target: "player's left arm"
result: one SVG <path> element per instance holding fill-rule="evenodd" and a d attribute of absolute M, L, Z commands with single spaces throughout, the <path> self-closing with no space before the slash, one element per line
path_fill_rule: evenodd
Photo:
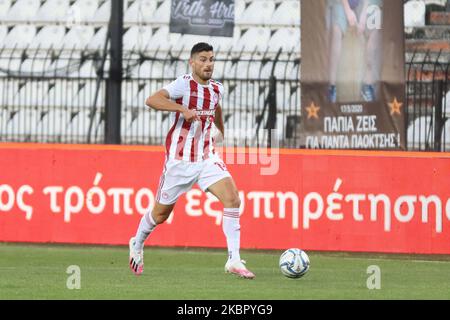
<path fill-rule="evenodd" d="M 224 125 L 221 105 L 219 104 L 216 109 L 214 123 L 217 128 L 221 133 L 223 138 L 224 138 Z"/>

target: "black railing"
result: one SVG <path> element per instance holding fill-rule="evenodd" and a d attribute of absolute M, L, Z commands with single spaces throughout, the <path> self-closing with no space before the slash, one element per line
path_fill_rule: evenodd
<path fill-rule="evenodd" d="M 56 143 L 104 143 L 106 84 L 108 78 L 109 58 L 100 51 L 0 49 L 0 141 Z M 301 111 L 300 56 L 298 52 L 229 52 L 216 52 L 215 78 L 224 84 L 225 94 L 222 102 L 226 132 L 229 141 L 241 146 L 271 145 L 270 135 L 275 134 L 279 147 L 298 147 Z M 163 143 L 170 126 L 168 113 L 154 111 L 145 106 L 145 98 L 180 75 L 189 72 L 188 51 L 163 51 L 125 52 L 123 60 L 121 139 L 123 144 L 138 144 L 157 145 Z M 450 62 L 447 54 L 413 53 L 406 62 L 407 148 L 412 151 L 450 151 L 450 89 Z M 278 129 L 274 133 L 269 130 L 274 128 Z"/>
<path fill-rule="evenodd" d="M 235 140 L 237 144 L 256 146 L 257 144 L 267 145 L 268 133 L 267 128 L 277 128 L 282 142 L 284 146 L 295 146 L 297 130 L 291 129 L 288 136 L 284 129 L 292 125 L 292 119 L 288 125 L 286 121 L 295 115 L 299 121 L 300 115 L 300 59 L 292 53 L 285 54 L 280 51 L 273 53 L 249 53 L 219 52 L 216 57 L 215 72 L 215 78 L 224 85 L 225 93 L 222 103 L 224 114 L 224 120 L 228 138 Z M 130 118 L 134 121 L 124 121 L 129 125 L 122 128 L 122 142 L 127 143 L 161 144 L 169 127 L 168 113 L 156 113 L 148 110 L 144 105 L 145 98 L 179 75 L 189 72 L 187 53 L 183 52 L 177 55 L 155 54 L 149 55 L 141 54 L 128 56 L 124 61 L 125 65 L 125 103 L 123 104 L 124 118 Z M 276 92 L 278 98 L 273 100 Z"/>
<path fill-rule="evenodd" d="M 0 50 L 0 141 L 59 143 L 104 143 L 106 87 L 108 76 L 109 58 L 104 65 L 105 55 L 98 51 L 84 53 L 78 51 Z M 278 128 L 280 142 L 285 146 L 296 146 L 296 134 L 300 116 L 300 55 L 293 52 L 216 52 L 215 79 L 222 82 L 225 88 L 225 94 L 222 103 L 227 136 L 231 137 L 240 145 L 266 145 L 268 139 L 267 128 Z M 123 62 L 122 109 L 121 136 L 123 144 L 162 144 L 170 125 L 168 113 L 155 112 L 144 105 L 146 97 L 189 70 L 187 51 L 183 50 L 176 54 L 171 51 L 151 52 L 125 52 Z"/>
<path fill-rule="evenodd" d="M 0 50 L 0 137 L 1 141 L 36 142 L 87 143 L 87 134 L 91 120 L 90 114 L 96 105 L 101 109 L 104 107 L 104 88 L 103 73 L 101 69 L 102 54 L 100 52 L 84 53 L 77 51 L 69 51 L 37 50 L 33 51 L 21 50 Z M 93 135 L 93 142 L 102 142 L 102 128 L 99 115 L 92 119 L 95 123 Z"/>
<path fill-rule="evenodd" d="M 411 56 L 406 65 L 407 79 L 406 87 L 407 109 L 407 143 L 408 150 L 415 151 L 450 151 L 450 121 L 446 121 L 450 118 L 450 64 L 449 55 L 441 52 L 437 54 L 428 52 L 423 53 L 415 52 Z"/>

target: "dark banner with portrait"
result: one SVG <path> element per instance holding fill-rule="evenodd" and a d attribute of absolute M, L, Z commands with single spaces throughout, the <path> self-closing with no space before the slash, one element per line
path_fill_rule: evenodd
<path fill-rule="evenodd" d="M 309 149 L 353 149 L 376 150 L 405 150 L 405 97 L 403 4 L 403 0 L 302 0 L 301 4 L 302 38 L 302 124 L 301 147 Z"/>
<path fill-rule="evenodd" d="M 171 8 L 170 29 L 170 33 L 176 33 L 200 35 L 228 37 L 233 37 L 234 22 L 235 0 L 172 0 Z"/>

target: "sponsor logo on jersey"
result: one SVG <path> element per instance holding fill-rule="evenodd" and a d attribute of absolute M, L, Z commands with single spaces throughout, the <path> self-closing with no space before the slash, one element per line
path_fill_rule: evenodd
<path fill-rule="evenodd" d="M 197 115 L 202 116 L 215 116 L 215 110 L 198 110 L 196 111 Z"/>

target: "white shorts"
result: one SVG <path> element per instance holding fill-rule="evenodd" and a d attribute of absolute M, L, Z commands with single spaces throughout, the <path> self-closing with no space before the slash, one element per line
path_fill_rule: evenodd
<path fill-rule="evenodd" d="M 216 156 L 200 162 L 190 162 L 174 159 L 167 159 L 164 168 L 160 181 L 156 198 L 156 202 L 157 202 L 163 205 L 171 205 L 175 203 L 182 194 L 190 190 L 196 182 L 205 193 L 210 186 L 223 179 L 231 176 L 227 169 L 225 164 L 219 156 Z"/>

